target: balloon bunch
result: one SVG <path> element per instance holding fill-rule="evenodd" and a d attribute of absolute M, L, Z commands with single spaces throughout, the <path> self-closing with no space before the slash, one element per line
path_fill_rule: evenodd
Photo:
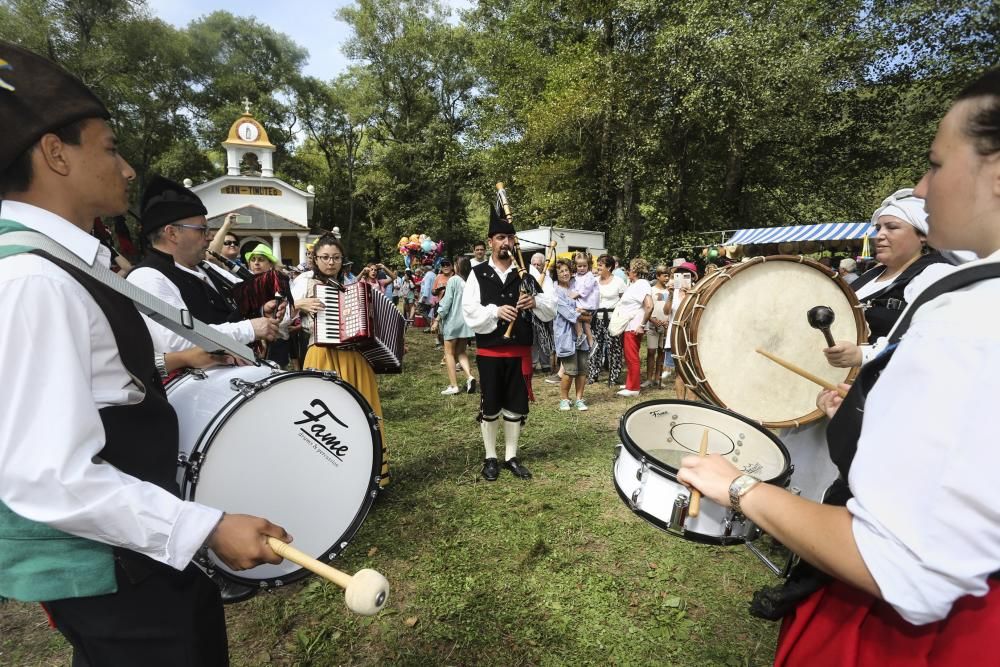
<path fill-rule="evenodd" d="M 397 245 L 399 252 L 403 255 L 406 268 L 410 268 L 413 262 L 424 265 L 433 265 L 435 261 L 442 252 L 444 246 L 443 241 L 435 241 L 425 234 L 415 234 L 401 237 Z"/>

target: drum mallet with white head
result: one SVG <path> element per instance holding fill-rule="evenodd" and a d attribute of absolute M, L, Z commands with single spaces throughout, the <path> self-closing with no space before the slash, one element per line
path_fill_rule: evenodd
<path fill-rule="evenodd" d="M 826 306 L 817 306 L 810 309 L 807 313 L 807 319 L 810 326 L 823 332 L 827 343 L 829 347 L 833 347 L 835 343 L 830 330 L 835 318 L 834 310 Z"/>
<path fill-rule="evenodd" d="M 315 559 L 301 551 L 273 537 L 267 537 L 267 543 L 276 554 L 328 580 L 345 589 L 345 600 L 348 608 L 353 612 L 364 615 L 374 615 L 384 607 L 389 595 L 389 583 L 383 575 L 372 569 L 362 569 L 352 576 Z"/>

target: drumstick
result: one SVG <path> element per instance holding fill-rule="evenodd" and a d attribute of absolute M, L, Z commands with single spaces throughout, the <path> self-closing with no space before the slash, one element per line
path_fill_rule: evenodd
<path fill-rule="evenodd" d="M 701 493 L 696 489 L 692 489 L 690 500 L 688 516 L 693 517 L 698 517 L 700 510 L 700 505 Z M 709 431 L 705 428 L 701 441 L 699 451 L 699 456 L 702 457 L 706 456 L 707 452 Z"/>
<path fill-rule="evenodd" d="M 350 610 L 363 615 L 374 615 L 383 608 L 388 598 L 389 584 L 383 575 L 372 569 L 362 569 L 352 576 L 315 559 L 292 546 L 269 536 L 267 542 L 270 548 L 278 555 L 296 564 L 345 589 L 345 598 L 347 606 Z"/>
<path fill-rule="evenodd" d="M 828 390 L 837 392 L 843 398 L 847 396 L 846 392 L 835 385 L 811 373 L 760 348 L 756 348 L 756 352 L 804 378 L 819 385 Z"/>

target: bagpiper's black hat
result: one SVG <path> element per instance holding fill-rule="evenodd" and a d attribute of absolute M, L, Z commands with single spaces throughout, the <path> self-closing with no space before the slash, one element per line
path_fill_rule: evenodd
<path fill-rule="evenodd" d="M 490 206 L 490 221 L 488 231 L 488 237 L 492 237 L 497 234 L 515 235 L 516 231 L 510 221 L 498 214 L 495 206 Z"/>
<path fill-rule="evenodd" d="M 0 125 L 4 134 L 0 147 L 0 172 L 4 171 L 23 153 L 30 148 L 44 135 L 85 119 L 94 118 L 107 119 L 111 116 L 104 104 L 79 80 L 60 66 L 34 53 L 5 41 L 0 41 Z"/>
<path fill-rule="evenodd" d="M 177 221 L 207 214 L 207 210 L 198 196 L 186 187 L 161 176 L 156 176 L 143 193 L 141 205 L 141 230 L 144 235 Z"/>

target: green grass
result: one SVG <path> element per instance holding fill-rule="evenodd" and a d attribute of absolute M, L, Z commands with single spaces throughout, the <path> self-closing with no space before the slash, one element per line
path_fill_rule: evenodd
<path fill-rule="evenodd" d="M 388 577 L 393 590 L 387 608 L 375 618 L 360 617 L 347 612 L 341 590 L 312 578 L 226 609 L 234 665 L 363 665 L 387 663 L 406 665 L 769 665 L 778 627 L 752 618 L 745 612 L 752 590 L 776 580 L 745 548 L 702 546 L 665 534 L 633 515 L 618 498 L 610 475 L 620 413 L 637 401 L 618 398 L 604 384 L 587 387 L 590 412 L 558 412 L 558 389 L 535 378 L 537 401 L 522 434 L 520 457 L 536 477 L 527 483 L 503 471 L 495 484 L 478 477 L 484 453 L 476 421 L 479 395 L 439 396 L 447 381 L 431 336 L 411 330 L 405 375 L 380 378 L 393 480 L 336 566 L 351 572 L 368 566 Z M 68 664 L 67 651 L 57 634 L 43 628 L 37 606 L 12 604 L 0 607 L 0 664 Z M 644 392 L 642 399 L 673 396 L 667 389 Z"/>

